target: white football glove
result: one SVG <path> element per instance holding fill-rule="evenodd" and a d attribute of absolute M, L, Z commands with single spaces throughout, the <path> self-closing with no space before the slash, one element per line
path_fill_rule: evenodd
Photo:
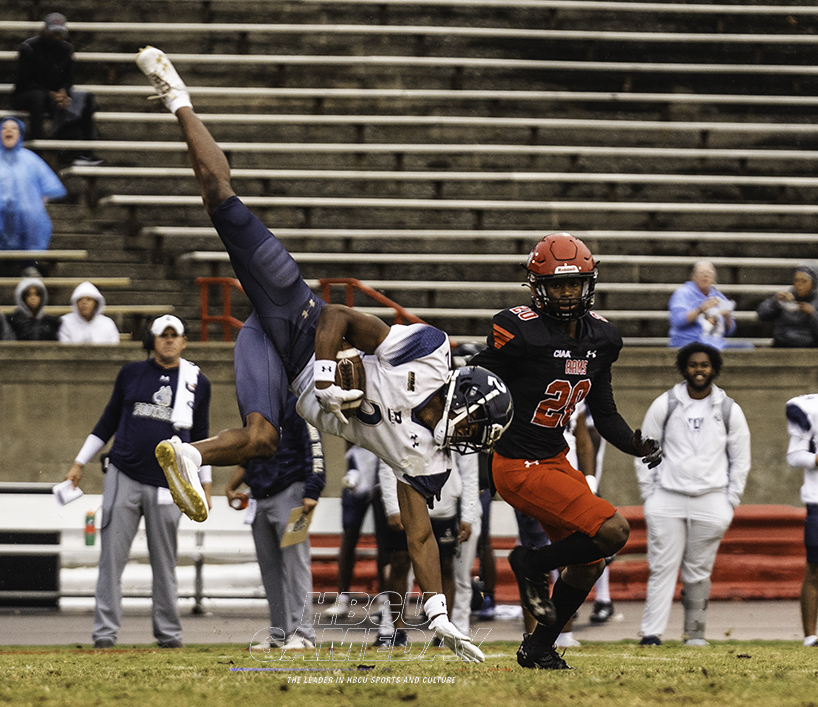
<path fill-rule="evenodd" d="M 485 657 L 481 650 L 471 642 L 469 637 L 458 630 L 449 620 L 446 614 L 441 614 L 433 619 L 428 626 L 433 630 L 436 637 L 442 639 L 445 646 L 451 650 L 464 662 L 484 662 Z"/>
<path fill-rule="evenodd" d="M 344 404 L 353 402 L 363 397 L 363 391 L 355 389 L 345 390 L 333 384 L 326 388 L 315 388 L 315 396 L 321 407 L 324 411 L 334 414 L 343 424 L 349 423 L 342 411 Z"/>

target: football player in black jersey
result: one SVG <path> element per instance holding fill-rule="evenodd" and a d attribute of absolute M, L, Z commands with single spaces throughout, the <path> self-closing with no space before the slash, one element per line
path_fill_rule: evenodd
<path fill-rule="evenodd" d="M 560 669 L 569 667 L 553 647 L 557 636 L 584 601 L 605 566 L 605 558 L 613 555 L 624 546 L 630 530 L 627 521 L 610 503 L 592 494 L 583 474 L 572 467 L 566 458 L 567 444 L 562 433 L 578 403 L 584 399 L 603 438 L 626 453 L 642 457 L 653 467 L 662 459 L 659 443 L 632 430 L 617 411 L 611 384 L 611 368 L 623 344 L 617 328 L 592 311 L 597 270 L 592 254 L 582 242 L 566 232 L 546 235 L 528 256 L 527 269 L 533 304 L 502 310 L 494 318 L 487 348 L 471 361 L 496 373 L 510 389 L 515 407 L 515 418 L 495 447 L 492 465 L 493 481 L 501 497 L 515 508 L 539 520 L 553 544 L 537 549 L 516 547 L 508 558 L 516 577 L 524 605 L 539 622 L 533 634 L 525 634 L 517 655 L 519 664 L 527 668 Z M 560 566 L 566 568 L 549 597 L 549 573 Z"/>

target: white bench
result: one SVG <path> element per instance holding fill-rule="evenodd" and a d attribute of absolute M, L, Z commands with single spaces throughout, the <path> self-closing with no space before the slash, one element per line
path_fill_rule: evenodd
<path fill-rule="evenodd" d="M 513 241 L 531 245 L 552 231 L 548 230 L 490 229 L 403 229 L 285 228 L 272 228 L 272 232 L 280 239 L 324 239 L 333 241 L 381 239 L 414 240 L 418 239 L 438 241 L 442 239 L 463 240 Z M 818 240 L 818 233 L 764 232 L 672 231 L 628 230 L 580 230 L 572 230 L 573 234 L 584 240 L 613 241 L 635 241 L 640 243 L 659 242 L 704 242 L 709 243 L 732 242 L 748 242 L 778 244 L 797 243 L 814 245 Z M 139 233 L 145 236 L 159 238 L 218 238 L 218 234 L 211 226 L 144 226 Z"/>
<path fill-rule="evenodd" d="M 817 14 L 815 7 L 792 5 L 756 5 L 752 4 L 740 5 L 695 3 L 691 4 L 662 2 L 637 2 L 602 0 L 299 0 L 299 3 L 317 5 L 354 5 L 377 8 L 382 7 L 400 7 L 433 6 L 454 7 L 460 9 L 478 9 L 507 7 L 550 10 L 634 12 L 641 13 L 646 12 L 696 14 L 709 14 L 812 15 Z M 267 0 L 220 0 L 179 0 L 196 4 L 231 4 L 238 3 L 245 5 L 261 4 L 266 7 Z"/>
<path fill-rule="evenodd" d="M 516 211 L 579 212 L 664 214 L 671 213 L 769 215 L 809 216 L 818 214 L 818 204 L 745 203 L 729 202 L 668 202 L 557 200 L 540 201 L 526 200 L 394 198 L 286 196 L 241 196 L 242 201 L 250 208 L 284 208 L 312 209 L 316 208 L 389 209 L 476 211 Z M 140 207 L 202 207 L 201 197 L 184 195 L 131 195 L 115 194 L 99 199 L 100 206 L 116 206 L 130 208 L 135 219 L 135 210 Z"/>
<path fill-rule="evenodd" d="M 448 254 L 444 253 L 391 253 L 295 252 L 291 256 L 299 263 L 324 263 L 331 259 L 333 266 L 343 263 L 387 264 L 403 262 L 417 264 L 450 264 L 455 257 L 458 264 L 473 265 L 518 265 L 528 256 L 524 254 L 492 253 L 479 254 L 467 253 Z M 707 259 L 716 267 L 794 268 L 803 263 L 803 258 L 787 258 L 715 256 Z M 696 259 L 692 256 L 612 255 L 604 255 L 605 264 L 641 266 L 692 266 Z M 182 255 L 184 259 L 195 262 L 216 263 L 230 263 L 227 251 L 194 251 Z"/>
<path fill-rule="evenodd" d="M 334 154 L 369 155 L 386 154 L 401 158 L 406 155 L 425 154 L 438 155 L 442 154 L 465 155 L 478 159 L 483 156 L 567 157 L 575 161 L 581 158 L 607 157 L 670 160 L 735 160 L 745 163 L 751 160 L 764 161 L 811 161 L 815 159 L 814 150 L 788 149 L 648 147 L 636 146 L 555 145 L 439 143 L 402 143 L 234 142 L 223 141 L 218 144 L 228 156 L 236 152 L 256 154 Z M 26 142 L 26 146 L 35 150 L 57 150 L 72 149 L 81 150 L 135 152 L 142 154 L 159 153 L 187 153 L 187 144 L 181 141 L 101 140 L 92 141 L 76 140 L 38 139 Z"/>
<path fill-rule="evenodd" d="M 98 277 L 90 276 L 88 277 L 44 277 L 40 278 L 47 288 L 68 287 L 75 287 L 84 281 L 88 281 L 100 288 L 123 288 L 130 287 L 132 283 L 131 278 L 127 277 Z M 0 277 L 0 287 L 16 287 L 22 278 Z"/>
<path fill-rule="evenodd" d="M 49 250 L 0 250 L 0 260 L 42 260 L 65 261 L 79 261 L 88 259 L 88 251 L 83 249 L 51 249 Z"/>
<path fill-rule="evenodd" d="M 59 555 L 61 568 L 97 567 L 100 550 L 99 537 L 92 546 L 85 545 L 85 517 L 87 512 L 95 512 L 97 527 L 100 521 L 101 495 L 89 494 L 66 506 L 60 506 L 49 491 L 52 484 L 19 484 L 20 487 L 40 487 L 41 493 L 7 492 L 15 484 L 3 484 L 0 490 L 0 532 L 59 532 L 59 544 L 0 543 L 0 556 Z M 204 598 L 225 598 L 264 597 L 259 581 L 226 590 L 206 584 L 204 566 L 213 564 L 238 566 L 257 563 L 250 526 L 244 524 L 244 514 L 230 509 L 224 497 L 215 497 L 208 519 L 203 523 L 196 523 L 182 515 L 178 537 L 179 566 L 194 565 L 195 575 L 190 587 L 180 582 L 180 596 L 193 597 L 198 608 Z M 315 542 L 310 551 L 314 560 L 331 560 L 338 555 L 342 527 L 340 498 L 325 497 L 320 500 L 310 528 L 311 537 L 324 536 L 324 542 Z M 491 532 L 494 537 L 515 537 L 517 533 L 513 512 L 503 501 L 495 501 L 491 512 Z M 94 594 L 93 582 L 73 589 L 60 589 L 55 592 L 0 592 L 0 597 L 54 599 L 62 597 L 88 597 Z M 143 520 L 132 547 L 129 563 L 146 563 L 148 552 Z M 357 551 L 362 556 L 374 556 L 374 550 L 362 548 Z M 151 596 L 144 594 L 125 591 L 125 596 Z M 364 532 L 372 532 L 371 526 L 364 526 Z"/>
<path fill-rule="evenodd" d="M 791 175 L 725 175 L 699 174 L 693 175 L 604 172 L 479 171 L 403 170 L 269 169 L 252 169 L 238 168 L 231 170 L 231 178 L 238 180 L 251 179 L 293 181 L 304 180 L 351 181 L 358 180 L 410 182 L 431 181 L 459 182 L 562 183 L 613 184 L 634 184 L 715 186 L 767 186 L 818 187 L 818 177 L 807 177 Z M 61 177 L 150 179 L 174 177 L 183 178 L 194 176 L 192 168 L 157 167 L 73 166 L 61 171 Z"/>
<path fill-rule="evenodd" d="M 204 123 L 215 125 L 319 125 L 326 126 L 349 125 L 359 127 L 377 126 L 448 127 L 524 128 L 543 131 L 564 130 L 615 131 L 673 133 L 731 133 L 757 135 L 812 135 L 818 132 L 816 123 L 799 123 L 715 121 L 640 120 L 618 119 L 580 119 L 498 116 L 448 115 L 301 114 L 215 113 L 197 113 Z M 175 124 L 176 118 L 168 112 L 154 113 L 127 111 L 98 111 L 95 115 L 96 123 L 162 123 Z M 14 115 L 23 117 L 26 113 L 10 111 Z"/>
<path fill-rule="evenodd" d="M 481 101 L 493 104 L 502 101 L 514 101 L 544 103 L 587 103 L 621 105 L 630 103 L 771 106 L 791 106 L 818 107 L 818 96 L 798 95 L 673 93 L 655 93 L 615 91 L 488 90 L 328 88 L 278 88 L 251 86 L 188 86 L 191 96 L 235 100 L 244 105 L 248 99 L 308 99 L 323 107 L 328 101 L 344 100 L 365 101 L 437 101 L 450 105 L 456 101 Z M 101 84 L 78 84 L 75 89 L 94 93 L 100 96 L 141 97 L 147 98 L 156 94 L 149 85 Z M 10 93 L 13 84 L 0 83 L 0 92 Z"/>
<path fill-rule="evenodd" d="M 559 71 L 604 73 L 693 74 L 712 75 L 722 73 L 732 75 L 740 74 L 794 76 L 813 76 L 818 74 L 818 67 L 802 64 L 655 62 L 529 59 L 469 57 L 376 55 L 358 56 L 321 55 L 231 54 L 195 54 L 169 53 L 169 57 L 175 65 L 208 65 L 253 67 L 258 66 L 274 66 L 369 67 L 381 70 L 391 68 L 470 69 L 480 70 L 555 72 Z M 76 52 L 75 57 L 76 63 L 86 63 L 133 66 L 134 53 L 100 52 Z M 17 51 L 0 51 L 0 62 L 14 62 L 17 57 Z"/>
<path fill-rule="evenodd" d="M 149 36 L 166 35 L 172 36 L 217 34 L 221 38 L 232 32 L 240 36 L 255 35 L 332 35 L 422 37 L 453 37 L 555 41 L 571 41 L 665 43 L 776 44 L 814 44 L 814 36 L 809 34 L 779 34 L 696 32 L 658 32 L 530 28 L 522 27 L 502 27 L 368 24 L 290 23 L 266 24 L 212 22 L 153 22 L 149 23 L 76 21 L 72 20 L 69 25 L 72 32 Z M 0 32 L 28 37 L 40 31 L 42 22 L 1 20 Z M 799 14 L 818 14 L 803 5 Z M 778 7 L 779 14 L 786 14 L 786 7 Z M 643 4 L 652 9 L 661 3 Z M 615 3 L 627 7 L 631 3 Z"/>
<path fill-rule="evenodd" d="M 377 290 L 403 291 L 482 292 L 518 292 L 524 300 L 529 290 L 522 287 L 522 282 L 491 281 L 399 280 L 366 280 L 361 280 L 362 284 Z M 643 295 L 652 293 L 671 294 L 679 287 L 679 283 L 632 283 L 600 282 L 595 285 L 595 292 L 602 294 L 609 293 Z M 718 289 L 725 294 L 735 295 L 744 294 L 771 294 L 786 288 L 780 284 L 718 284 Z M 322 287 L 318 279 L 305 279 L 308 286 L 317 291 Z M 599 256 L 604 262 L 608 262 L 608 256 Z"/>

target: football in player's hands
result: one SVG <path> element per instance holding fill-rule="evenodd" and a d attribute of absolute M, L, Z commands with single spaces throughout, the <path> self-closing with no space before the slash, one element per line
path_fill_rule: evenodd
<path fill-rule="evenodd" d="M 642 456 L 642 462 L 647 464 L 648 468 L 653 468 L 659 464 L 662 460 L 662 448 L 658 440 L 650 437 L 643 437 L 640 428 L 634 432 L 633 441 L 634 448 L 638 456 Z"/>
<path fill-rule="evenodd" d="M 344 391 L 365 391 L 365 369 L 358 350 L 346 341 L 342 341 L 341 347 L 336 355 L 337 368 L 336 366 L 335 384 Z M 343 401 L 341 409 L 354 409 L 360 406 L 363 395 L 351 400 Z"/>

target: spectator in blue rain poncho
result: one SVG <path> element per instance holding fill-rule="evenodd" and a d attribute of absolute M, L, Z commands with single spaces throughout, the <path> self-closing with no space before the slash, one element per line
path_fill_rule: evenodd
<path fill-rule="evenodd" d="M 23 147 L 24 124 L 15 118 L 7 117 L 0 122 L 0 201 L 0 248 L 8 250 L 47 250 L 51 238 L 52 224 L 45 207 L 46 200 L 65 196 L 66 190 L 55 173 L 38 155 Z"/>

